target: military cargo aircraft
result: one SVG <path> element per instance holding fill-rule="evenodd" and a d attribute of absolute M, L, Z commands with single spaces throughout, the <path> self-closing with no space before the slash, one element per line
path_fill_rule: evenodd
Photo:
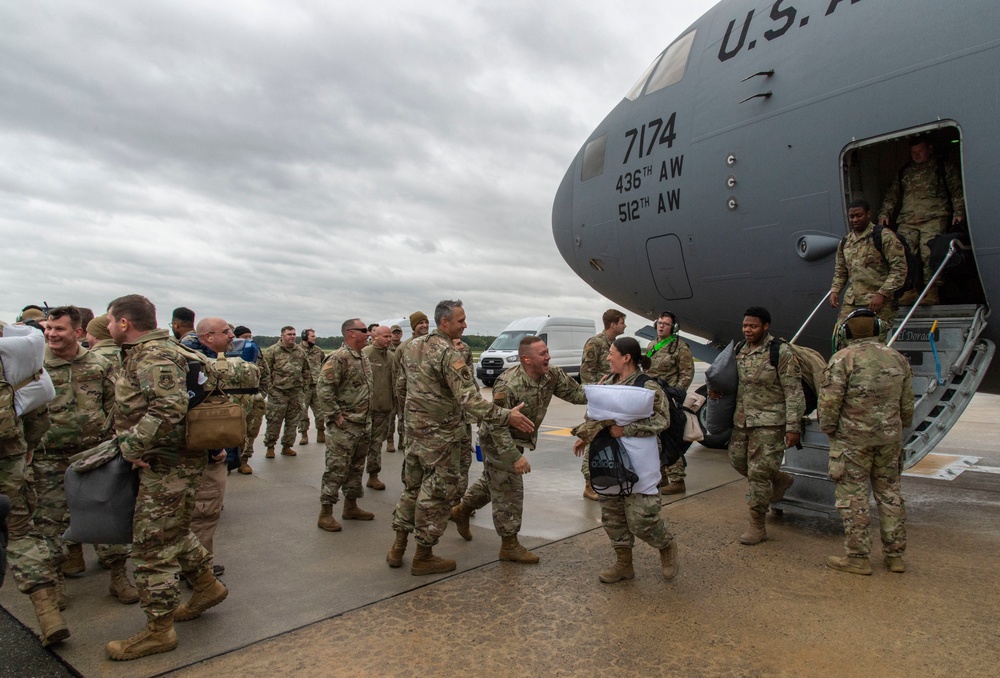
<path fill-rule="evenodd" d="M 942 304 L 900 309 L 894 346 L 910 358 L 918 400 L 916 420 L 905 445 L 907 467 L 922 458 L 949 430 L 977 389 L 1000 393 L 1000 369 L 990 364 L 1000 329 L 986 324 L 991 308 L 1000 303 L 1000 231 L 990 224 L 1000 205 L 992 171 L 1000 150 L 1000 137 L 996 133 L 1000 79 L 1000 6 L 991 0 L 942 3 L 932 0 L 733 0 L 720 2 L 670 44 L 587 139 L 561 182 L 553 205 L 553 235 L 564 260 L 594 289 L 642 317 L 655 318 L 663 308 L 678 314 L 687 330 L 708 340 L 692 347 L 698 357 L 710 360 L 730 339 L 739 338 L 743 310 L 752 304 L 768 307 L 774 319 L 771 332 L 830 354 L 835 312 L 827 303 L 838 242 L 847 232 L 847 203 L 864 197 L 877 213 L 889 186 L 909 157 L 909 140 L 919 134 L 931 139 L 937 156 L 959 164 L 962 172 L 967 219 L 951 249 L 954 257 L 943 270 Z M 813 444 L 821 451 L 826 442 L 816 429 Z M 825 459 L 817 461 L 816 474 L 825 477 Z"/>

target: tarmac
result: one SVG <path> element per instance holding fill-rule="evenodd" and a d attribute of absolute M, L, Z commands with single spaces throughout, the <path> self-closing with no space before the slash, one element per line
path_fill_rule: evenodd
<path fill-rule="evenodd" d="M 541 431 L 539 449 L 527 454 L 533 471 L 525 477 L 525 515 L 520 541 L 542 557 L 538 566 L 501 562 L 488 506 L 472 518 L 474 540 L 466 542 L 450 527 L 434 552 L 459 562 L 456 572 L 421 578 L 409 574 L 412 540 L 402 569 L 388 568 L 384 557 L 394 537 L 389 519 L 401 489 L 401 453 L 383 453 L 385 491 L 367 490 L 359 505 L 377 515 L 372 522 L 345 521 L 342 533 L 326 533 L 315 527 L 324 447 L 315 443 L 296 447 L 298 457 L 265 460 L 259 439 L 251 476 L 230 475 L 225 508 L 216 538 L 216 562 L 226 565 L 227 600 L 198 619 L 177 625 L 180 646 L 174 651 L 120 664 L 105 658 L 104 643 L 139 631 L 145 620 L 138 606 L 123 606 L 107 593 L 108 576 L 87 546 L 87 573 L 68 579 L 70 639 L 50 651 L 42 648 L 33 634 L 36 624 L 27 596 L 18 593 L 11 577 L 0 591 L 0 676 L 316 676 L 617 675 L 750 676 L 874 674 L 884 676 L 995 676 L 1000 598 L 995 591 L 1000 565 L 992 555 L 1000 551 L 1000 396 L 979 394 L 941 445 L 902 480 L 908 513 L 907 573 L 891 574 L 882 567 L 876 535 L 871 578 L 827 570 L 824 557 L 843 552 L 840 519 L 785 515 L 768 517 L 768 541 L 750 548 L 736 541 L 746 525 L 745 482 L 729 466 L 725 452 L 694 445 L 688 454 L 687 494 L 664 498 L 663 516 L 679 543 L 680 574 L 670 583 L 661 578 L 657 551 L 642 543 L 635 545 L 636 579 L 608 586 L 596 578 L 615 556 L 600 524 L 600 506 L 581 497 L 583 483 L 567 429 L 582 420 L 585 408 L 554 400 Z M 477 478 L 483 465 L 473 460 L 471 476 Z"/>

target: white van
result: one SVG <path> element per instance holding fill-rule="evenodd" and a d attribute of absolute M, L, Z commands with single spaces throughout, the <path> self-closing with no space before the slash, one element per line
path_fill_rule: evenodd
<path fill-rule="evenodd" d="M 578 380 L 584 344 L 597 333 L 594 320 L 542 316 L 535 316 L 515 320 L 506 327 L 487 350 L 482 353 L 475 374 L 485 386 L 491 387 L 500 374 L 518 364 L 517 348 L 522 338 L 530 335 L 539 336 L 546 342 L 551 356 L 550 365 L 558 366 Z"/>

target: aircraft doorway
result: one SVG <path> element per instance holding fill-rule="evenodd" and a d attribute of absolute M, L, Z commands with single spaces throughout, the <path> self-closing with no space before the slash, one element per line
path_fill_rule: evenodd
<path fill-rule="evenodd" d="M 872 207 L 872 221 L 879 225 L 881 217 L 887 219 L 890 227 L 896 229 L 897 220 L 915 212 L 921 220 L 927 215 L 918 214 L 921 209 L 934 210 L 941 230 L 947 236 L 957 236 L 966 245 L 973 245 L 975 225 L 968 216 L 975 208 L 966 204 L 962 181 L 962 136 L 956 123 L 948 121 L 847 145 L 842 154 L 844 197 L 843 211 L 846 219 L 847 207 L 853 200 L 864 199 Z M 986 299 L 972 248 L 961 252 L 961 262 L 944 270 L 938 290 L 941 305 L 963 304 L 986 305 Z M 923 149 L 930 152 L 929 161 L 934 163 L 927 185 L 920 188 L 933 196 L 920 202 L 915 211 L 910 209 L 916 203 L 912 195 L 904 196 L 904 188 L 909 183 L 903 176 L 914 161 L 914 143 L 917 139 L 925 141 Z M 913 229 L 905 227 L 899 235 L 905 235 L 914 253 L 921 258 L 921 247 Z M 940 258 L 930 255 L 930 263 L 940 262 Z M 924 266 L 933 272 L 937 267 Z M 922 253 L 927 256 L 926 246 Z"/>

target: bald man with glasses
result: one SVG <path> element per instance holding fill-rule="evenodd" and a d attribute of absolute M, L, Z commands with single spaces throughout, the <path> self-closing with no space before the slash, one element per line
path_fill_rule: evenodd
<path fill-rule="evenodd" d="M 368 328 L 359 318 L 352 318 L 342 324 L 344 344 L 324 360 L 317 387 L 317 392 L 325 418 L 325 469 L 321 485 L 321 511 L 316 525 L 327 532 L 338 532 L 343 528 L 333 515 L 333 505 L 337 503 L 341 492 L 345 495 L 342 517 L 346 520 L 373 520 L 375 515 L 358 507 L 357 500 L 364 496 L 362 481 L 372 430 L 371 398 L 374 387 L 371 364 L 362 351 L 368 344 Z"/>

